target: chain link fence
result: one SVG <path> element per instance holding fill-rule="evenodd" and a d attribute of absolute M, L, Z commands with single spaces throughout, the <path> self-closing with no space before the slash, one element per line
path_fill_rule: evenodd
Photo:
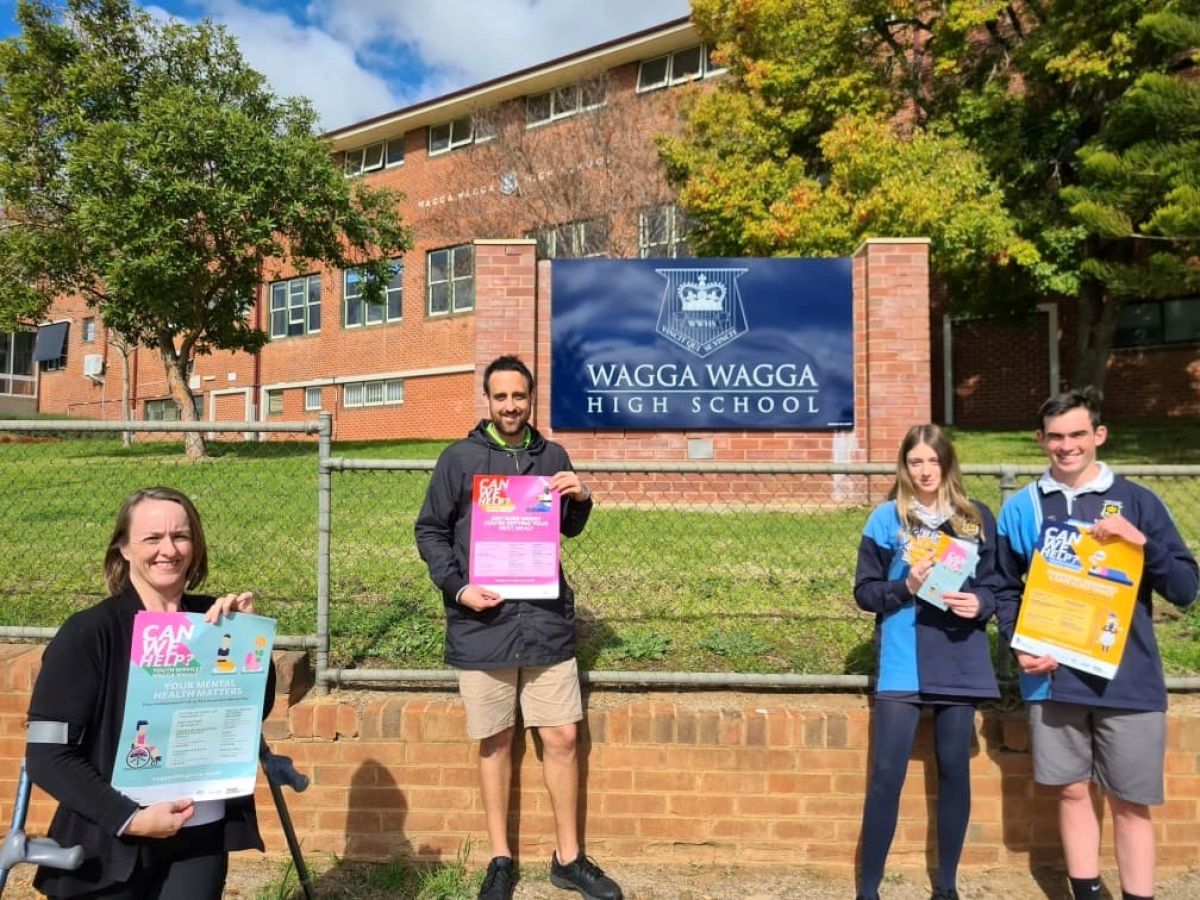
<path fill-rule="evenodd" d="M 262 599 L 263 612 L 279 619 L 281 631 L 302 635 L 315 633 L 314 598 L 316 594 L 317 497 L 315 489 L 318 456 L 317 423 L 281 425 L 240 423 L 204 425 L 208 456 L 195 461 L 186 457 L 181 423 L 137 423 L 132 433 L 115 423 L 55 422 L 0 422 L 0 622 L 5 626 L 57 626 L 69 615 L 105 597 L 102 562 L 120 503 L 137 488 L 155 485 L 174 487 L 192 498 L 200 510 L 209 547 L 210 577 L 202 589 L 211 593 L 250 590 Z M 249 428 L 262 428 L 264 440 L 244 440 Z"/>
<path fill-rule="evenodd" d="M 413 529 L 434 461 L 373 460 L 332 455 L 317 423 L 272 426 L 265 440 L 243 440 L 262 424 L 210 425 L 209 458 L 192 462 L 184 455 L 178 426 L 138 433 L 132 446 L 122 446 L 121 432 L 92 423 L 19 428 L 0 422 L 1 635 L 33 635 L 28 626 L 52 626 L 103 596 L 101 561 L 118 503 L 136 487 L 165 483 L 194 498 L 204 518 L 211 556 L 209 591 L 252 590 L 296 645 L 316 646 L 319 669 L 440 668 L 443 620 L 441 603 L 414 546 Z M 892 481 L 891 465 L 596 464 L 580 469 L 598 499 L 585 533 L 563 543 L 563 563 L 577 595 L 581 666 L 588 670 L 622 670 L 865 675 L 871 673 L 873 619 L 853 604 L 852 585 L 859 536 L 870 509 L 883 499 Z M 1166 500 L 1193 552 L 1200 550 L 1200 466 L 1122 468 Z M 1176 674 L 1200 672 L 1200 618 L 1160 606 L 1160 639 L 1168 669 Z M 1041 471 L 1038 467 L 973 466 L 967 469 L 968 493 L 997 511 L 1003 496 Z"/>

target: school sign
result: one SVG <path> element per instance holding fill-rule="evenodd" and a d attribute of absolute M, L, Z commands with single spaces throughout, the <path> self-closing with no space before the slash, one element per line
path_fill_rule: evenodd
<path fill-rule="evenodd" d="M 551 355 L 551 424 L 554 429 L 737 430 L 749 429 L 846 430 L 854 428 L 853 270 L 849 259 L 796 259 L 557 260 L 552 268 Z"/>

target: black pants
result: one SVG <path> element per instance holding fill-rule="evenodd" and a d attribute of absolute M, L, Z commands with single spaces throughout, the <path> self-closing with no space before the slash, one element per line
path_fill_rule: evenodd
<path fill-rule="evenodd" d="M 868 898 L 877 896 L 897 821 L 899 801 L 922 708 L 922 703 L 877 698 L 875 705 L 872 764 L 863 816 L 860 893 Z M 938 887 L 953 888 L 970 814 L 969 756 L 974 729 L 975 708 L 970 705 L 933 705 L 933 717 L 938 776 L 937 816 Z"/>
<path fill-rule="evenodd" d="M 228 865 L 228 853 L 219 849 L 223 822 L 183 829 L 171 838 L 145 841 L 140 848 L 138 860 L 128 881 L 91 893 L 74 896 L 110 900 L 222 900 Z"/>

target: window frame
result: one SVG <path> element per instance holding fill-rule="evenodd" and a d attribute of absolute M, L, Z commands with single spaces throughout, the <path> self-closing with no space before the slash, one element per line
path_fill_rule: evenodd
<path fill-rule="evenodd" d="M 347 150 L 343 154 L 343 175 L 349 178 L 402 165 L 404 161 L 404 137 L 387 139 Z M 367 162 L 368 154 L 377 150 L 380 157 L 371 163 Z M 392 162 L 393 145 L 399 148 L 400 158 Z M 352 166 L 352 160 L 357 158 L 357 163 Z"/>
<path fill-rule="evenodd" d="M 347 269 L 343 271 L 342 285 L 343 289 L 342 316 L 342 327 L 346 330 L 390 324 L 403 321 L 403 292 L 404 264 L 402 256 L 388 261 L 394 267 L 392 276 L 384 290 L 384 299 L 378 303 L 369 303 L 363 298 L 361 290 L 352 296 L 350 290 L 350 277 L 363 271 L 361 267 Z M 361 321 L 350 323 L 350 302 L 356 302 L 362 310 Z M 381 309 L 382 317 L 373 321 L 370 317 L 370 310 L 377 307 Z M 392 314 L 393 297 L 396 304 L 396 314 Z M 357 283 L 362 284 L 361 277 Z"/>
<path fill-rule="evenodd" d="M 388 378 L 384 379 L 367 379 L 343 383 L 342 406 L 346 409 L 358 409 L 382 406 L 391 406 L 404 405 L 405 399 L 404 378 Z M 378 387 L 377 399 L 370 396 L 374 387 Z M 350 396 L 353 391 L 361 398 L 352 401 Z M 398 394 L 398 399 L 391 395 Z"/>
<path fill-rule="evenodd" d="M 599 99 L 588 101 L 588 94 L 583 83 L 573 83 L 556 87 L 534 94 L 526 95 L 526 129 L 535 128 L 578 115 L 584 112 L 600 108 L 606 105 L 608 101 L 607 85 L 603 89 Z M 545 99 L 549 114 L 544 117 L 533 118 L 530 107 Z M 570 108 L 564 108 L 566 104 L 559 100 L 568 91 L 574 96 L 574 101 Z"/>
<path fill-rule="evenodd" d="M 474 116 L 466 116 L 429 126 L 427 140 L 428 156 L 434 156 L 441 155 L 474 143 L 475 137 Z M 447 129 L 446 145 L 434 147 L 434 132 L 443 128 Z M 465 123 L 467 134 L 456 138 L 457 126 L 461 125 Z"/>
<path fill-rule="evenodd" d="M 439 318 L 468 313 L 475 311 L 475 257 L 473 244 L 460 244 L 427 251 L 426 282 L 426 318 Z M 447 285 L 446 309 L 435 311 L 433 307 L 434 286 Z M 435 281 L 433 277 L 433 265 L 434 257 L 445 253 L 446 259 L 444 266 L 446 278 Z M 455 275 L 457 260 L 461 254 L 470 256 L 470 275 Z M 459 289 L 457 285 L 470 283 L 470 305 L 459 306 L 457 300 Z"/>
<path fill-rule="evenodd" d="M 639 61 L 639 66 L 635 92 L 639 94 L 702 80 L 726 72 L 727 68 L 715 66 L 712 61 L 713 46 L 707 43 L 700 43 L 675 50 Z M 699 53 L 698 64 L 695 74 L 675 75 L 676 58 L 694 51 Z M 647 66 L 659 62 L 664 63 L 664 72 L 662 77 L 650 83 L 645 82 L 644 73 Z"/>
<path fill-rule="evenodd" d="M 687 239 L 687 228 L 686 215 L 676 203 L 666 203 L 642 208 L 639 212 L 638 221 L 638 258 L 688 258 L 692 256 Z M 647 217 L 653 214 L 661 214 L 666 235 L 663 241 L 649 241 Z M 655 247 L 663 247 L 666 252 L 662 255 L 651 252 Z M 680 254 L 681 246 L 685 252 Z"/>
<path fill-rule="evenodd" d="M 267 283 L 266 288 L 267 294 L 268 334 L 271 341 L 315 335 L 321 333 L 321 325 L 323 298 L 322 276 L 318 272 Z M 276 313 L 283 314 L 283 333 L 276 333 Z M 277 307 L 276 303 L 277 287 L 282 293 L 283 304 Z M 291 333 L 292 325 L 300 325 L 301 329 L 295 333 Z M 300 303 L 292 303 L 294 297 L 302 298 Z M 317 324 L 313 329 L 314 310 Z M 316 289 L 314 301 L 313 290 L 314 285 Z"/>
<path fill-rule="evenodd" d="M 1153 309 L 1155 313 L 1155 332 L 1151 339 L 1142 340 L 1123 338 L 1121 331 L 1134 331 L 1137 326 L 1122 326 L 1120 318 L 1113 336 L 1113 350 L 1139 350 L 1155 348 L 1172 348 L 1200 344 L 1200 325 L 1194 335 L 1176 337 L 1171 334 L 1170 319 L 1167 308 L 1169 304 L 1193 304 L 1196 310 L 1200 312 L 1200 295 L 1126 303 L 1119 314 L 1123 319 L 1128 311 Z"/>
<path fill-rule="evenodd" d="M 305 386 L 305 404 L 304 408 L 306 412 L 319 411 L 323 409 L 323 386 L 318 385 L 314 386 Z M 313 392 L 315 392 L 316 400 L 315 405 L 312 400 Z"/>
<path fill-rule="evenodd" d="M 96 321 L 95 317 L 84 317 L 81 321 L 81 343 L 91 343 L 95 342 L 97 333 Z"/>
<path fill-rule="evenodd" d="M 269 388 L 265 390 L 264 406 L 267 416 L 282 416 L 284 413 L 284 388 Z"/>
<path fill-rule="evenodd" d="M 537 254 L 539 259 L 571 259 L 601 258 L 607 256 L 610 230 L 610 223 L 606 218 L 602 218 L 573 220 L 556 225 L 539 228 L 526 233 L 526 237 L 537 241 Z M 593 248 L 589 248 L 591 233 L 596 231 L 602 234 L 601 243 Z M 570 243 L 569 252 L 565 253 L 559 252 L 564 239 Z"/>

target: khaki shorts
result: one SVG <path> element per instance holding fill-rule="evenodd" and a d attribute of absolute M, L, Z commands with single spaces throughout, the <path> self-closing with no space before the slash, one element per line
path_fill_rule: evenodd
<path fill-rule="evenodd" d="M 574 723 L 582 720 L 582 704 L 579 678 L 575 658 L 552 665 L 488 670 L 459 670 L 459 688 L 466 709 L 467 733 L 473 739 L 487 738 L 515 725 L 516 706 L 519 699 L 524 727 L 550 727 Z"/>
<path fill-rule="evenodd" d="M 1093 780 L 1107 792 L 1129 803 L 1159 806 L 1164 798 L 1165 714 L 1161 712 L 1120 710 L 1051 701 L 1030 703 L 1029 714 L 1035 781 L 1044 785 L 1063 785 Z"/>

